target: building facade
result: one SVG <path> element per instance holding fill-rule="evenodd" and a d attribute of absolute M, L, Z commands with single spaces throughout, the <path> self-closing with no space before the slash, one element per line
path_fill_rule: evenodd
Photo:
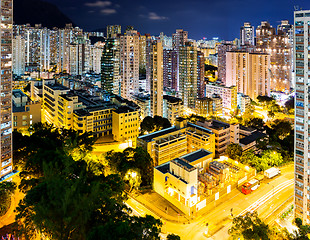
<path fill-rule="evenodd" d="M 254 45 L 255 43 L 255 38 L 254 33 L 255 35 L 254 26 L 251 26 L 251 23 L 247 22 L 246 22 L 243 24 L 245 25 L 240 28 L 240 35 L 241 45 Z"/>
<path fill-rule="evenodd" d="M 235 86 L 226 87 L 226 86 L 213 83 L 210 83 L 206 85 L 206 96 L 210 98 L 212 98 L 214 94 L 218 95 L 222 100 L 223 108 L 224 112 L 228 113 L 232 110 L 235 110 L 237 107 L 237 87 Z"/>
<path fill-rule="evenodd" d="M 182 99 L 167 95 L 164 95 L 163 98 L 163 117 L 168 119 L 170 121 L 171 125 L 175 125 L 176 121 L 177 118 L 182 116 L 183 114 L 183 104 Z"/>
<path fill-rule="evenodd" d="M 129 30 L 122 36 L 120 36 L 120 68 L 121 90 L 121 96 L 126 99 L 130 100 L 133 98 L 130 96 L 137 94 L 139 89 L 139 36 L 136 30 Z"/>
<path fill-rule="evenodd" d="M 157 115 L 158 116 L 163 116 L 163 49 L 161 41 L 155 41 L 152 45 L 151 59 L 152 65 L 151 69 L 152 71 L 151 79 L 150 84 L 150 96 L 151 110 L 151 114 L 153 117 Z"/>
<path fill-rule="evenodd" d="M 13 74 L 17 75 L 18 76 L 24 75 L 25 71 L 25 40 L 20 36 L 16 36 L 13 40 L 13 51 L 12 55 L 13 61 Z"/>
<path fill-rule="evenodd" d="M 1 153 L 0 166 L 0 178 L 2 178 L 13 171 L 12 152 L 12 41 L 13 31 L 12 33 L 13 25 L 13 0 L 4 0 L 0 2 L 1 14 L 1 27 L 1 67 L 0 78 L 1 84 L 0 92 L 1 110 L 0 118 L 1 124 L 0 149 Z"/>
<path fill-rule="evenodd" d="M 197 96 L 197 59 L 197 49 L 192 43 L 187 43 L 186 46 L 181 46 L 179 49 L 179 96 L 183 101 L 185 108 L 195 108 L 195 103 Z"/>
<path fill-rule="evenodd" d="M 101 59 L 101 88 L 106 91 L 109 92 L 120 95 L 120 58 L 119 39 L 117 38 L 108 38 L 104 47 Z"/>
<path fill-rule="evenodd" d="M 310 20 L 310 10 L 305 11 L 294 11 L 294 26 L 295 30 L 294 39 L 294 66 L 296 70 L 295 73 L 295 90 L 296 94 L 295 99 L 295 130 L 294 145 L 295 183 L 295 192 L 294 196 L 295 206 L 295 216 L 302 219 L 304 223 L 309 224 L 310 220 L 309 211 L 310 211 L 309 192 L 309 135 L 308 137 L 309 131 L 309 76 L 309 42 L 308 42 L 310 26 L 309 24 Z"/>
<path fill-rule="evenodd" d="M 244 51 L 232 51 L 226 53 L 226 86 L 237 86 L 237 91 L 246 95 L 248 95 L 253 99 L 260 95 L 270 95 L 270 55 L 266 53 L 251 52 L 251 53 Z"/>

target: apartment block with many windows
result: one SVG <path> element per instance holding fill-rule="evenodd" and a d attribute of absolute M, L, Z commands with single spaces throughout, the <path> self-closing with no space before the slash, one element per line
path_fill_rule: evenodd
<path fill-rule="evenodd" d="M 294 196 L 295 206 L 295 216 L 301 218 L 303 222 L 309 224 L 310 222 L 310 205 L 309 174 L 310 176 L 309 167 L 309 159 L 310 155 L 309 150 L 309 118 L 310 114 L 309 109 L 309 58 L 310 54 L 308 37 L 309 39 L 310 21 L 310 10 L 305 11 L 294 11 L 294 27 L 295 31 L 294 36 L 294 68 L 296 69 L 295 74 L 295 105 L 296 103 L 295 112 L 295 123 L 294 150 L 295 178 L 295 192 Z"/>

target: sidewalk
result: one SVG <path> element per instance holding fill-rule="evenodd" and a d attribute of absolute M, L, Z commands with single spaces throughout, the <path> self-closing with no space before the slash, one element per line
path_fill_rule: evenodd
<path fill-rule="evenodd" d="M 165 220 L 168 221 L 176 223 L 189 223 L 190 219 L 180 210 L 164 198 L 157 193 L 152 190 L 149 191 L 143 194 L 137 195 L 129 194 L 129 196 L 160 217 Z"/>

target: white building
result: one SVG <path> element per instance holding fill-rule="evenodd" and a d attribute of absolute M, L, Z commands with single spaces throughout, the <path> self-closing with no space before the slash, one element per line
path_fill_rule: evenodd
<path fill-rule="evenodd" d="M 139 36 L 136 30 L 129 30 L 122 36 L 120 36 L 120 67 L 121 89 L 121 96 L 126 99 L 131 100 L 133 95 L 138 94 L 139 88 Z"/>
<path fill-rule="evenodd" d="M 248 95 L 253 99 L 260 95 L 265 95 L 270 96 L 270 55 L 263 53 L 251 53 L 243 51 L 231 51 L 226 53 L 226 86 L 237 86 L 237 91 L 246 95 Z"/>
<path fill-rule="evenodd" d="M 201 149 L 196 151 L 175 159 L 169 162 L 163 164 L 154 168 L 154 190 L 180 209 L 187 214 L 191 215 L 194 212 L 196 212 L 196 205 L 200 200 L 198 193 L 198 174 L 207 168 L 207 164 L 212 161 L 212 153 L 204 149 Z"/>
<path fill-rule="evenodd" d="M 254 26 L 250 26 L 252 25 L 248 22 L 246 22 L 243 24 L 245 25 L 240 28 L 240 35 L 241 45 L 255 45 L 254 28 Z"/>
<path fill-rule="evenodd" d="M 13 62 L 13 73 L 19 76 L 23 75 L 25 72 L 25 40 L 20 37 L 22 36 L 16 36 L 13 40 Z"/>
<path fill-rule="evenodd" d="M 206 97 L 212 98 L 214 94 L 216 94 L 222 99 L 223 109 L 226 113 L 228 113 L 232 110 L 236 109 L 237 105 L 237 90 L 236 86 L 231 86 L 229 87 L 222 85 L 211 83 L 210 83 L 206 85 Z"/>

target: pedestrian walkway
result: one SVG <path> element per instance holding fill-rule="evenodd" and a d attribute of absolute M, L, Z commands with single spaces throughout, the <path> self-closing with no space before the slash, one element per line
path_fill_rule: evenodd
<path fill-rule="evenodd" d="M 152 190 L 150 190 L 145 193 L 133 196 L 133 193 L 129 196 L 133 198 L 148 209 L 153 212 L 160 217 L 165 220 L 176 223 L 189 223 L 190 221 L 189 217 L 188 217 L 179 209 L 172 204 L 167 200 L 157 193 Z"/>

